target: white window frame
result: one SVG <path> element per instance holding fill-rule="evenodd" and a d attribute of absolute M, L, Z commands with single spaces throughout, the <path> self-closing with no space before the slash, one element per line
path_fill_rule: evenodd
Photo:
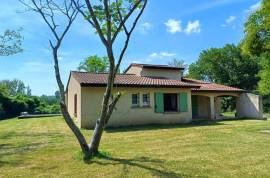
<path fill-rule="evenodd" d="M 143 106 L 150 106 L 150 93 L 144 93 L 142 94 Z M 144 97 L 146 95 L 147 100 L 145 103 L 144 99 L 146 99 Z"/>
<path fill-rule="evenodd" d="M 132 93 L 131 96 L 131 102 L 132 106 L 136 106 L 136 107 L 140 106 L 140 93 Z M 135 103 L 137 104 L 133 103 L 133 95 L 137 95 L 137 103 Z"/>

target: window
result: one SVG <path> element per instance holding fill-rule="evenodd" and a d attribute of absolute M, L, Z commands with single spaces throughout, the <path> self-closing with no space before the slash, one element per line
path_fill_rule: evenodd
<path fill-rule="evenodd" d="M 139 95 L 140 97 L 139 93 L 135 94 L 132 94 L 132 106 L 139 106 L 140 101 L 139 100 Z"/>
<path fill-rule="evenodd" d="M 143 106 L 150 106 L 150 94 L 149 93 L 141 95 L 143 96 Z"/>
<path fill-rule="evenodd" d="M 77 94 L 75 94 L 74 97 L 74 116 L 77 117 Z"/>
<path fill-rule="evenodd" d="M 178 110 L 177 94 L 175 93 L 166 93 L 162 96 L 164 96 L 164 111 L 167 112 L 177 112 Z"/>

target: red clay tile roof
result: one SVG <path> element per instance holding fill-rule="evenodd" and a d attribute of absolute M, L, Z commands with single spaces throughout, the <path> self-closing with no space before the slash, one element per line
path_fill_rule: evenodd
<path fill-rule="evenodd" d="M 192 91 L 197 92 L 203 92 L 207 91 L 211 92 L 244 92 L 245 90 L 233 87 L 223 85 L 214 83 L 211 83 L 199 80 L 186 78 L 182 78 L 182 81 L 178 80 L 162 78 L 143 77 L 131 74 L 118 74 L 120 75 L 116 75 L 116 78 L 114 83 L 116 86 L 123 87 L 153 87 L 176 88 L 192 88 Z M 107 77 L 108 74 L 104 73 L 102 73 L 96 74 L 98 73 L 80 72 L 75 71 L 71 72 L 71 74 L 80 84 L 82 86 L 94 86 L 99 87 L 104 86 L 106 85 Z"/>
<path fill-rule="evenodd" d="M 120 75 L 116 75 L 116 78 L 114 84 L 120 87 L 120 86 L 131 87 L 160 87 L 185 88 L 194 88 L 199 87 L 198 85 L 177 80 L 160 78 L 143 77 L 134 75 L 132 74 L 118 74 Z M 71 74 L 81 85 L 82 86 L 105 86 L 106 84 L 107 78 L 107 74 L 103 73 L 95 74 L 97 73 L 79 72 L 71 72 Z"/>
<path fill-rule="evenodd" d="M 206 82 L 199 80 L 187 78 L 183 78 L 182 81 L 189 83 L 195 84 L 201 86 L 198 88 L 192 88 L 192 91 L 222 91 L 227 92 L 225 91 L 230 92 L 242 92 L 246 91 L 235 87 L 232 87 L 219 84 L 214 83 Z"/>

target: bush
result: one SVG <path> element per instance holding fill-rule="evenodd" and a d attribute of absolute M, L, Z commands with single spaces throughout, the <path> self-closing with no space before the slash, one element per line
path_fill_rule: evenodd
<path fill-rule="evenodd" d="M 30 114 L 53 114 L 60 113 L 60 109 L 59 104 L 55 103 L 50 105 L 48 103 L 40 101 L 39 97 L 36 96 L 18 95 L 7 97 L 0 93 L 0 119 L 8 118 L 13 117 L 19 116 L 21 112 L 27 112 Z"/>
<path fill-rule="evenodd" d="M 41 97 L 35 96 L 31 96 L 31 89 L 28 87 L 24 87 L 24 85 L 22 81 L 18 80 L 12 80 L 14 81 L 6 80 L 2 80 L 4 81 L 0 81 L 0 119 L 1 119 L 18 116 L 22 112 L 27 112 L 30 114 L 35 114 L 33 113 L 42 114 L 49 114 L 60 113 L 59 98 L 59 92 L 56 92 L 55 95 L 48 96 L 46 95 L 42 95 Z"/>

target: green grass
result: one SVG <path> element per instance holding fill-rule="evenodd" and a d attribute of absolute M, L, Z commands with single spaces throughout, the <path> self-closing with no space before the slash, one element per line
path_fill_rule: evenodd
<path fill-rule="evenodd" d="M 102 155 L 86 163 L 81 160 L 80 150 L 76 141 L 62 119 L 58 117 L 44 118 L 19 120 L 15 119 L 0 121 L 0 177 L 73 177 L 270 177 L 270 121 L 252 120 L 222 121 L 218 122 L 204 121 L 187 125 L 162 126 L 158 125 L 154 126 L 136 127 L 113 129 L 108 130 L 104 133 L 101 145 Z M 83 132 L 89 140 L 92 131 L 83 130 Z"/>
<path fill-rule="evenodd" d="M 223 116 L 230 117 L 235 117 L 235 112 L 226 112 L 222 113 Z"/>

